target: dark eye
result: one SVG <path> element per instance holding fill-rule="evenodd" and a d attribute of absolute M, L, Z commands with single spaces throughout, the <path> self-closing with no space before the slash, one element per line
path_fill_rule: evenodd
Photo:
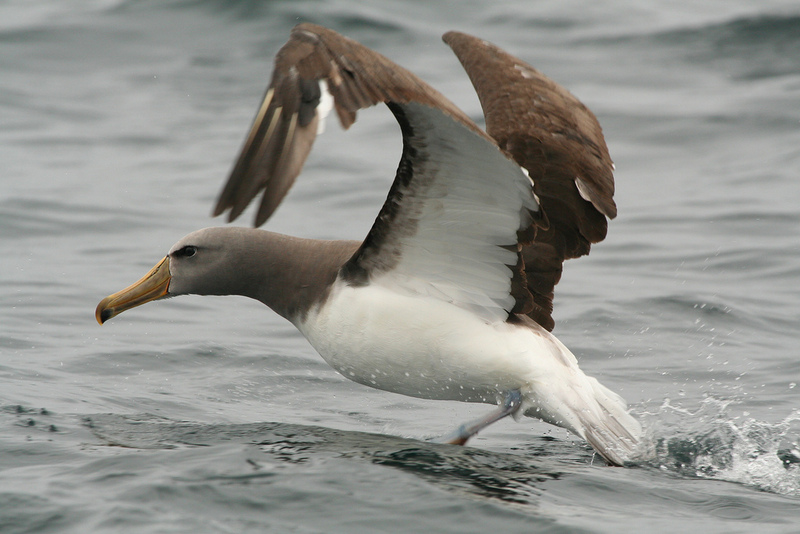
<path fill-rule="evenodd" d="M 190 257 L 194 256 L 197 252 L 197 247 L 189 245 L 182 248 L 176 251 L 175 255 L 182 257 Z"/>

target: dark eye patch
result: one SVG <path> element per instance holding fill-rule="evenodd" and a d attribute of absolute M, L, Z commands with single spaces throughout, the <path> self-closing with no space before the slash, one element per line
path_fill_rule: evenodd
<path fill-rule="evenodd" d="M 197 247 L 191 245 L 187 245 L 176 251 L 174 255 L 181 257 L 190 257 L 194 256 L 197 252 Z"/>

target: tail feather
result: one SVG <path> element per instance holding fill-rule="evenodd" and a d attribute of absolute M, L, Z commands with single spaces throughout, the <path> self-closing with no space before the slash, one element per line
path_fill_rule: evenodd
<path fill-rule="evenodd" d="M 642 430 L 640 424 L 628 411 L 624 400 L 618 395 L 607 388 L 591 377 L 587 377 L 594 394 L 594 398 L 599 406 L 600 410 L 578 410 L 577 415 L 582 425 L 583 436 L 592 447 L 610 464 L 620 466 L 631 459 L 640 440 Z"/>
<path fill-rule="evenodd" d="M 525 410 L 526 414 L 567 429 L 584 439 L 611 465 L 621 466 L 632 460 L 641 438 L 642 429 L 638 421 L 628 413 L 625 401 L 618 395 L 599 383 L 596 379 L 586 376 L 576 368 L 571 380 L 567 383 L 555 381 L 545 384 L 539 384 L 534 395 L 528 396 L 528 405 Z"/>
<path fill-rule="evenodd" d="M 618 395 L 581 370 L 575 357 L 556 337 L 543 329 L 536 330 L 544 342 L 540 347 L 541 351 L 537 356 L 535 372 L 528 385 L 524 388 L 523 413 L 567 429 L 584 439 L 610 464 L 620 466 L 633 460 L 642 435 L 641 425 L 628 411 L 625 401 Z"/>

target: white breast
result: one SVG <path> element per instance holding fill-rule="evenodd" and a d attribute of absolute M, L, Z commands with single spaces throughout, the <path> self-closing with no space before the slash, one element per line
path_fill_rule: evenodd
<path fill-rule="evenodd" d="M 498 395 L 513 389 L 528 391 L 540 380 L 547 380 L 554 371 L 560 374 L 577 365 L 569 352 L 562 354 L 560 344 L 547 332 L 511 325 L 501 321 L 490 323 L 471 312 L 436 298 L 406 295 L 375 284 L 362 287 L 351 287 L 337 281 L 324 306 L 308 315 L 297 327 L 330 365 L 347 378 L 372 387 L 421 398 L 495 403 Z"/>

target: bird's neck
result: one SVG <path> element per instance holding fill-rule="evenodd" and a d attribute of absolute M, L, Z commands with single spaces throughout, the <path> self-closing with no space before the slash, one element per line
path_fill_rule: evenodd
<path fill-rule="evenodd" d="M 294 322 L 302 320 L 310 309 L 324 302 L 341 267 L 355 252 L 360 244 L 355 241 L 337 241 L 306 239 L 255 229 L 239 229 L 242 233 L 241 245 L 237 247 L 236 276 L 241 282 L 236 293 L 261 301 L 280 315 Z"/>

